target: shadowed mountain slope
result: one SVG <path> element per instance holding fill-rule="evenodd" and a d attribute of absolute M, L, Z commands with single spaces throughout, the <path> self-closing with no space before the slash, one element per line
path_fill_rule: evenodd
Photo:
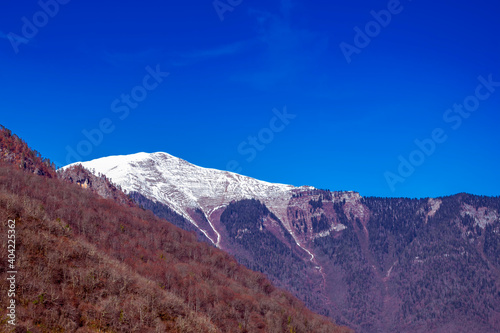
<path fill-rule="evenodd" d="M 449 197 L 420 199 L 394 198 L 365 198 L 355 192 L 331 192 L 307 186 L 298 187 L 265 182 L 225 171 L 201 168 L 165 153 L 141 153 L 127 156 L 113 156 L 83 163 L 86 168 L 92 168 L 117 182 L 135 199 L 153 206 L 155 213 L 162 210 L 180 215 L 179 226 L 202 233 L 209 242 L 233 255 L 241 263 L 268 276 L 275 284 L 288 290 L 304 302 L 311 309 L 362 332 L 499 332 L 500 325 L 500 198 L 460 194 Z"/>

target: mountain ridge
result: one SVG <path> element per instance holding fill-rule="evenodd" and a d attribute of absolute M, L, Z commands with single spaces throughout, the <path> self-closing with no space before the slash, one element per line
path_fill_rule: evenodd
<path fill-rule="evenodd" d="M 148 153 L 140 153 L 129 155 L 119 155 L 106 157 L 88 162 L 74 163 L 62 168 L 64 170 L 71 166 L 80 164 L 90 170 L 106 175 L 114 182 L 120 185 L 126 193 L 139 192 L 150 199 L 167 204 L 178 213 L 187 219 L 203 232 L 208 239 L 217 246 L 221 243 L 214 225 L 199 226 L 197 219 L 193 217 L 193 213 L 190 209 L 201 209 L 210 223 L 209 216 L 233 200 L 239 200 L 247 198 L 267 198 L 272 197 L 277 198 L 286 193 L 306 189 L 315 189 L 309 186 L 297 187 L 290 185 L 272 183 L 237 174 L 232 172 L 200 167 L 164 152 Z M 167 185 L 162 188 L 148 186 L 147 177 L 157 177 L 156 182 L 167 181 Z M 136 171 L 139 165 L 149 169 L 149 174 L 141 179 L 140 175 Z M 158 171 L 159 167 L 166 168 L 183 168 L 178 172 L 163 173 Z M 215 181 L 206 187 L 195 186 L 205 180 Z M 191 177 L 195 177 L 197 181 L 189 181 L 182 177 L 189 172 Z M 205 202 L 213 198 L 223 197 L 220 202 Z M 175 197 L 171 200 L 165 193 Z M 198 192 L 199 201 L 193 192 Z M 188 188 L 182 192 L 182 187 Z M 156 163 L 157 169 L 151 162 Z"/>
<path fill-rule="evenodd" d="M 492 333 L 500 327 L 500 303 L 495 299 L 500 287 L 499 263 L 494 256 L 500 256 L 500 198 L 459 194 L 447 197 L 417 199 L 365 197 L 354 191 L 329 192 L 309 186 L 295 187 L 291 185 L 269 183 L 224 171 L 199 167 L 165 153 L 148 154 L 142 153 L 131 158 L 126 155 L 113 159 L 106 158 L 81 163 L 86 167 L 105 174 L 127 190 L 132 197 L 142 197 L 143 202 L 155 205 L 158 212 L 170 208 L 179 211 L 215 245 L 234 255 L 241 264 L 266 274 L 278 286 L 288 289 L 315 311 L 363 332 L 416 332 L 423 330 L 453 332 L 462 327 Z M 465 294 L 482 301 L 467 304 Z M 422 309 L 422 302 L 435 305 Z M 437 272 L 448 277 L 443 279 Z"/>

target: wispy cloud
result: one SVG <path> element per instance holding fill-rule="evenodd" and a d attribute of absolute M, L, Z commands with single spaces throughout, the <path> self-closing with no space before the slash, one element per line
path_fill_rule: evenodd
<path fill-rule="evenodd" d="M 250 72 L 241 73 L 233 78 L 235 80 L 246 82 L 256 87 L 264 89 L 268 87 L 284 81 L 290 82 L 290 80 L 298 79 L 301 75 L 317 64 L 317 59 L 326 51 L 328 44 L 328 38 L 306 29 L 294 27 L 291 22 L 292 15 L 295 8 L 294 2 L 290 0 L 281 0 L 280 13 L 274 13 L 256 10 L 251 10 L 250 15 L 255 18 L 259 42 L 265 45 L 265 51 L 262 55 L 259 66 Z"/>
<path fill-rule="evenodd" d="M 131 63 L 139 63 L 141 64 L 150 62 L 162 56 L 162 52 L 155 49 L 147 49 L 136 52 L 122 52 L 110 51 L 104 50 L 102 56 L 103 60 L 112 65 L 116 67 L 120 67 L 128 65 Z"/>
<path fill-rule="evenodd" d="M 20 36 L 13 34 L 10 36 L 2 31 L 0 31 L 0 38 L 9 40 L 9 42 L 11 38 L 18 42 L 23 43 L 27 43 L 29 40 L 21 36 Z"/>
<path fill-rule="evenodd" d="M 223 57 L 233 57 L 237 56 L 247 60 L 251 53 L 252 60 L 231 74 L 230 79 L 234 81 L 246 83 L 260 89 L 265 89 L 278 83 L 297 79 L 318 63 L 318 59 L 326 50 L 328 46 L 328 37 L 306 29 L 294 27 L 292 23 L 292 17 L 296 8 L 294 0 L 281 0 L 279 11 L 275 13 L 256 9 L 249 9 L 250 24 L 254 25 L 254 37 L 207 49 L 200 49 L 182 53 L 168 55 L 173 66 L 188 66 L 203 61 L 217 60 Z"/>
<path fill-rule="evenodd" d="M 221 45 L 208 49 L 197 49 L 190 51 L 178 53 L 173 53 L 168 55 L 172 65 L 178 67 L 189 66 L 202 61 L 213 60 L 223 57 L 238 56 L 250 51 L 262 42 L 257 38 L 234 42 L 229 44 Z"/>
<path fill-rule="evenodd" d="M 239 54 L 247 51 L 258 43 L 257 38 L 252 40 L 247 40 L 235 42 L 231 44 L 223 45 L 210 49 L 203 50 L 199 50 L 184 54 L 185 58 L 196 59 L 201 59 L 214 58 L 223 56 L 227 56 Z"/>

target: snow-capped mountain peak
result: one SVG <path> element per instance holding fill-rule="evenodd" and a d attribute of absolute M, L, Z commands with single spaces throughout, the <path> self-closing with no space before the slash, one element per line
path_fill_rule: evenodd
<path fill-rule="evenodd" d="M 86 162 L 77 163 L 97 174 L 100 173 L 105 175 L 114 183 L 121 186 L 127 193 L 138 192 L 151 200 L 165 204 L 173 209 L 199 228 L 214 244 L 218 245 L 220 241 L 217 231 L 210 222 L 210 216 L 216 211 L 227 206 L 230 202 L 249 198 L 265 201 L 283 201 L 284 207 L 295 191 L 313 189 L 313 187 L 297 187 L 290 185 L 270 183 L 230 172 L 196 166 L 184 160 L 163 152 L 151 153 L 142 153 L 106 157 Z M 201 226 L 193 216 L 193 212 L 200 209 L 205 216 L 210 226 Z"/>

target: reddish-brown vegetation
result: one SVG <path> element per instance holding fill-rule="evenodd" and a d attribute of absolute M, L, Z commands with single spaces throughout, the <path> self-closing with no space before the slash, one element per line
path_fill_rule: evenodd
<path fill-rule="evenodd" d="M 24 141 L 0 124 L 0 161 L 4 161 L 16 165 L 18 168 L 27 170 L 36 174 L 46 176 L 50 178 L 56 178 L 55 166 L 49 159 L 45 159 L 35 150 L 30 149 Z"/>
<path fill-rule="evenodd" d="M 262 274 L 253 272 L 240 265 L 229 255 L 211 246 L 196 241 L 196 236 L 172 225 L 139 208 L 126 207 L 111 200 L 100 198 L 96 194 L 58 179 L 37 176 L 4 163 L 0 167 L 0 221 L 4 222 L 15 217 L 17 224 L 17 262 L 18 278 L 17 301 L 18 331 L 43 332 L 91 332 L 95 331 L 126 332 L 168 331 L 175 332 L 344 332 L 348 331 L 307 310 L 304 305 L 286 292 L 275 288 Z M 2 290 L 6 289 L 6 259 L 0 263 L 0 283 Z M 5 328 L 5 307 L 1 307 L 0 320 Z M 7 304 L 7 293 L 0 293 L 0 304 Z M 6 253 L 6 242 L 2 241 L 2 252 Z"/>

